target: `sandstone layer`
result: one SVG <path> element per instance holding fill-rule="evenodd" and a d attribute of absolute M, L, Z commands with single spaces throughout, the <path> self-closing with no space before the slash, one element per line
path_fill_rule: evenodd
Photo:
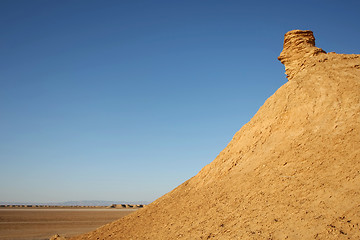
<path fill-rule="evenodd" d="M 315 39 L 311 31 L 294 30 L 285 34 L 284 47 L 279 59 L 284 64 L 289 81 L 281 87 L 266 101 L 253 118 L 236 133 L 228 145 L 213 162 L 203 168 L 197 175 L 146 207 L 121 219 L 75 239 L 248 239 L 360 239 L 360 55 L 328 53 L 315 46 Z"/>

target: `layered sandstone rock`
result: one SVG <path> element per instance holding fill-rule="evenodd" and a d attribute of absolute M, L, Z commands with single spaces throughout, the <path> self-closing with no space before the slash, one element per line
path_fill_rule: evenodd
<path fill-rule="evenodd" d="M 284 48 L 279 59 L 285 66 L 289 81 L 267 100 L 252 119 L 237 132 L 229 144 L 213 162 L 203 168 L 197 175 L 146 207 L 117 221 L 74 239 L 312 239 L 360 239 L 360 55 L 350 55 L 327 53 L 315 46 L 315 40 L 311 31 L 294 30 L 285 35 Z"/>
<path fill-rule="evenodd" d="M 299 30 L 294 30 L 285 34 L 283 50 L 278 58 L 285 66 L 285 70 L 288 78 L 290 81 L 299 71 L 303 70 L 304 65 L 307 59 L 320 54 L 325 54 L 326 52 L 319 48 L 315 47 L 315 39 L 312 31 L 306 30 L 305 31 Z"/>

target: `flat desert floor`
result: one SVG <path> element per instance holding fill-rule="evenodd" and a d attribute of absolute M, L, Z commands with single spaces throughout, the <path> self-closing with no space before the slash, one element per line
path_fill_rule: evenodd
<path fill-rule="evenodd" d="M 47 239 L 56 234 L 63 236 L 72 236 L 94 230 L 99 227 L 136 211 L 136 209 L 65 209 L 0 209 L 0 240 L 34 240 Z"/>

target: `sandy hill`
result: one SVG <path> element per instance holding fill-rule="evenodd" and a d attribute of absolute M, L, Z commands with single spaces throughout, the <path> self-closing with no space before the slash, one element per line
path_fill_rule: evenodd
<path fill-rule="evenodd" d="M 229 144 L 217 157 L 213 162 L 203 168 L 197 175 L 143 209 L 94 231 L 72 239 L 243 239 L 360 239 L 360 55 L 328 53 L 315 46 L 315 40 L 311 31 L 294 30 L 285 34 L 284 47 L 279 59 L 284 64 L 289 81 L 267 100 L 252 119 L 237 132 Z"/>

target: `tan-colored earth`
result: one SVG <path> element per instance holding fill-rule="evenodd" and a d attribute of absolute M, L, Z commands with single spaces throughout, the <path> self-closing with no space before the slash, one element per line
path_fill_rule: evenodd
<path fill-rule="evenodd" d="M 315 40 L 311 31 L 294 30 L 285 34 L 284 47 L 279 59 L 284 64 L 289 81 L 281 87 L 266 101 L 253 118 L 236 133 L 228 145 L 213 162 L 203 168 L 197 175 L 143 209 L 89 233 L 71 239 L 85 239 L 216 239 L 360 239 L 360 55 L 328 53 L 315 46 Z"/>
<path fill-rule="evenodd" d="M 51 236 L 57 234 L 67 237 L 77 235 L 91 231 L 105 224 L 113 221 L 136 211 L 132 209 L 110 209 L 95 207 L 97 208 L 74 208 L 59 207 L 29 208 L 0 208 L 0 240 L 32 240 L 47 239 Z"/>

